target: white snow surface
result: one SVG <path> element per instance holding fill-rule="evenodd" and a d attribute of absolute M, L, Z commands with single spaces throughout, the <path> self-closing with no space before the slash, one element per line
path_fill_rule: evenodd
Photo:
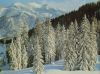
<path fill-rule="evenodd" d="M 63 60 L 58 61 L 54 63 L 45 65 L 45 69 L 43 73 L 41 74 L 100 74 L 100 54 L 98 57 L 98 62 L 96 66 L 96 71 L 64 71 L 63 68 Z M 34 74 L 32 70 L 32 68 L 25 68 L 27 69 L 17 70 L 19 71 L 15 71 L 7 70 L 9 71 L 5 70 L 7 71 L 2 71 L 2 74 Z"/>

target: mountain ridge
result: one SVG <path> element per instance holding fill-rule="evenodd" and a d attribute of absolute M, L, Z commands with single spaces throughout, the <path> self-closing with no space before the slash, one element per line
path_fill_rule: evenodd
<path fill-rule="evenodd" d="M 23 22 L 26 22 L 26 25 L 28 25 L 30 30 L 31 29 L 34 27 L 35 27 L 35 23 L 37 19 L 40 19 L 41 21 L 45 20 L 46 16 L 47 17 L 53 18 L 62 14 L 63 14 L 63 11 L 58 10 L 50 7 L 46 5 L 41 5 L 34 3 L 32 4 L 36 4 L 32 6 L 36 6 L 34 7 L 36 8 L 28 7 L 28 5 L 25 5 L 21 3 L 16 3 L 9 6 L 10 7 L 4 8 L 2 9 L 0 15 L 0 29 L 1 27 L 0 32 L 1 32 L 0 35 L 0 39 L 3 38 L 15 37 L 17 32 L 20 33 L 19 27 L 20 28 L 23 26 L 19 25 Z M 11 24 L 10 18 L 13 19 L 14 24 Z M 15 33 L 11 30 L 13 29 L 15 32 Z M 30 7 L 30 4 L 29 5 Z M 11 27 L 12 26 L 14 27 Z"/>

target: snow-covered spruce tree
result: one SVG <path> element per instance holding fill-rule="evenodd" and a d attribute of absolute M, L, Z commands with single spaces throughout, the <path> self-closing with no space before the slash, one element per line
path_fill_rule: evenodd
<path fill-rule="evenodd" d="M 23 45 L 22 48 L 22 57 L 21 62 L 22 60 L 21 66 L 22 64 L 22 69 L 24 68 L 28 68 L 27 67 L 28 62 L 27 64 L 28 61 L 27 50 L 25 45 Z"/>
<path fill-rule="evenodd" d="M 65 52 L 66 54 L 64 58 L 64 64 L 65 62 L 64 68 L 65 70 L 72 71 L 74 70 L 76 60 L 77 56 L 75 48 L 75 30 L 74 23 L 72 21 L 69 27 L 69 29 L 67 29 L 66 37 L 67 35 L 66 39 L 67 37 L 66 42 L 66 48 Z"/>
<path fill-rule="evenodd" d="M 45 54 L 44 48 L 44 44 L 45 36 L 44 38 L 45 34 L 46 27 L 43 21 L 42 23 L 41 21 L 37 19 L 36 24 L 36 32 L 38 36 L 40 45 L 42 52 L 43 57 L 45 55 L 44 52 Z"/>
<path fill-rule="evenodd" d="M 74 66 L 74 69 L 72 70 L 78 70 L 79 60 L 77 60 L 81 58 L 79 58 L 80 54 L 80 47 L 79 49 L 80 45 L 81 33 L 80 27 L 77 22 L 77 20 L 75 20 L 74 23 L 74 31 L 75 29 L 74 38 L 74 47 L 75 49 L 74 50 L 76 54 Z"/>
<path fill-rule="evenodd" d="M 28 28 L 29 30 L 28 25 L 25 21 L 23 22 L 24 26 L 22 27 L 21 34 L 22 32 L 21 37 L 21 54 L 22 52 L 21 57 L 21 63 L 22 69 L 27 67 L 28 62 L 27 64 L 28 60 L 28 56 L 27 52 L 28 48 Z"/>
<path fill-rule="evenodd" d="M 24 29 L 23 29 L 23 30 L 22 34 L 23 32 L 22 36 L 22 40 L 21 43 L 22 41 L 21 48 L 22 56 L 21 60 L 22 64 L 21 62 L 22 68 L 26 68 L 27 66 L 28 57 L 27 53 L 28 45 L 28 30 Z"/>
<path fill-rule="evenodd" d="M 61 53 L 61 58 L 64 58 L 66 46 L 66 30 L 64 24 L 62 27 L 61 36 L 62 40 L 61 38 L 62 42 L 61 41 L 62 45 L 60 46 L 62 46 Z"/>
<path fill-rule="evenodd" d="M 47 34 L 45 38 L 46 38 L 46 41 L 45 46 L 46 44 L 45 49 L 45 59 L 46 63 L 51 63 L 55 61 L 55 33 L 50 21 L 48 19 L 47 21 L 47 31 L 46 29 L 47 33 Z"/>
<path fill-rule="evenodd" d="M 64 70 L 69 70 L 69 66 L 70 68 L 69 63 L 68 61 L 70 59 L 67 57 L 71 57 L 68 55 L 70 49 L 69 48 L 69 43 L 68 45 L 69 41 L 69 29 L 67 29 L 66 32 L 66 49 L 63 51 L 65 52 L 64 59 Z"/>
<path fill-rule="evenodd" d="M 95 71 L 95 67 L 97 59 L 97 50 L 98 52 L 97 43 L 97 35 L 96 37 L 97 33 L 96 31 L 97 27 L 97 19 L 95 17 L 92 22 L 91 29 L 91 45 L 90 58 L 91 61 L 89 61 L 89 70 L 93 71 L 94 69 Z"/>
<path fill-rule="evenodd" d="M 42 56 L 40 47 L 39 42 L 38 36 L 35 36 L 34 39 L 34 45 L 35 43 L 33 51 L 34 55 L 33 53 L 34 56 L 33 61 L 33 72 L 36 74 L 41 74 L 42 73 L 44 69 L 43 62 L 42 58 L 44 58 Z"/>
<path fill-rule="evenodd" d="M 40 22 L 38 19 L 36 22 L 35 34 L 38 36 L 39 42 L 40 47 L 42 51 L 43 58 L 45 61 L 46 62 L 48 58 L 46 60 L 45 54 L 45 50 L 47 50 L 47 48 L 48 48 L 46 44 L 47 44 L 48 37 L 47 24 L 48 26 L 47 22 Z M 33 43 L 34 45 L 34 41 L 32 39 Z M 34 37 L 34 36 L 33 35 L 33 37 Z"/>
<path fill-rule="evenodd" d="M 22 55 L 21 48 L 21 36 L 19 36 L 21 35 L 17 36 L 15 41 L 14 44 L 15 42 L 16 52 L 16 59 L 18 66 L 19 71 L 22 67 L 21 62 L 21 56 L 22 58 L 21 53 Z"/>
<path fill-rule="evenodd" d="M 56 45 L 55 43 L 56 47 L 56 59 L 58 59 L 56 60 L 61 59 L 61 55 L 62 47 L 62 42 L 61 38 L 62 40 L 61 31 L 61 26 L 62 25 L 58 24 L 55 32 L 56 33 L 56 37 L 55 35 L 56 38 L 55 41 Z"/>
<path fill-rule="evenodd" d="M 13 38 L 12 41 L 10 45 L 10 49 L 9 47 L 8 51 L 10 58 L 10 69 L 14 70 L 18 70 L 18 65 L 16 55 L 16 50 L 17 50 L 14 43 L 14 42 Z"/>
<path fill-rule="evenodd" d="M 95 65 L 92 65 L 93 63 L 91 64 L 91 62 L 90 61 L 95 61 L 94 59 L 91 59 L 92 55 L 95 54 L 92 51 L 94 51 L 93 49 L 95 49 L 96 50 L 95 47 L 91 48 L 93 44 L 91 43 L 92 41 L 91 41 L 90 23 L 89 20 L 87 18 L 86 15 L 84 16 L 82 23 L 81 23 L 81 28 L 80 28 L 80 31 L 81 32 L 79 36 L 79 46 L 78 46 L 79 49 L 77 50 L 80 51 L 78 53 L 80 53 L 78 54 L 78 58 L 77 58 L 78 60 L 77 60 L 79 64 L 77 65 L 77 70 L 83 70 L 83 71 L 86 71 L 86 70 L 93 70 L 94 67 L 95 67 Z M 97 56 L 94 56 L 97 57 Z M 90 64 L 91 64 L 91 65 Z"/>

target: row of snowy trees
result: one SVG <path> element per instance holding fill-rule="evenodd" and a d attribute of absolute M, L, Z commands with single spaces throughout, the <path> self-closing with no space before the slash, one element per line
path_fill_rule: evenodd
<path fill-rule="evenodd" d="M 83 19 L 83 22 L 82 20 L 80 27 L 77 22 L 76 20 L 73 25 L 73 23 L 71 23 L 71 26 L 70 24 L 69 29 L 67 29 L 67 35 L 66 33 L 67 37 L 66 36 L 67 40 L 66 43 L 67 45 L 65 51 L 66 52 L 64 60 L 65 61 L 64 64 L 65 62 L 64 69 L 67 70 L 71 71 L 76 70 L 83 70 L 83 71 L 87 70 L 91 71 L 95 70 L 96 61 L 97 55 L 97 45 L 96 38 L 97 40 L 96 35 L 96 29 L 97 21 L 94 17 L 94 19 L 91 25 L 90 24 L 89 20 L 87 19 L 86 14 Z"/>
<path fill-rule="evenodd" d="M 53 28 L 49 20 L 42 24 L 41 23 L 37 24 L 36 31 L 38 34 L 36 35 L 40 38 L 39 39 L 41 50 L 44 50 L 41 52 L 42 54 L 43 52 L 45 60 L 44 58 L 45 63 L 51 63 L 55 61 L 56 59 L 61 60 L 59 59 L 64 59 L 64 70 L 72 71 L 77 70 L 83 70 L 83 71 L 87 70 L 91 71 L 95 70 L 96 61 L 97 55 L 97 40 L 96 42 L 97 38 L 96 35 L 97 35 L 96 31 L 97 25 L 97 21 L 95 17 L 92 22 L 93 23 L 90 23 L 86 16 L 87 15 L 85 15 L 81 23 L 79 25 L 75 19 L 75 22 L 71 22 L 71 23 L 67 29 L 66 31 L 64 24 L 62 27 L 59 23 L 56 29 L 53 29 Z"/>
<path fill-rule="evenodd" d="M 41 22 L 37 21 L 36 24 L 37 24 L 35 28 L 35 33 L 30 37 L 32 38 L 28 39 L 28 34 L 26 28 L 23 28 L 22 32 L 21 34 L 17 36 L 15 40 L 12 39 L 12 44 L 11 42 L 9 50 L 10 60 L 10 68 L 15 70 L 19 69 L 26 68 L 28 64 L 29 55 L 31 54 L 34 56 L 30 59 L 33 59 L 32 66 L 33 66 L 33 70 L 35 74 L 40 74 L 43 72 L 44 68 L 43 64 L 47 64 L 52 63 L 56 60 L 64 59 L 64 70 L 72 71 L 77 70 L 95 70 L 95 68 L 97 53 L 96 30 L 97 21 L 95 17 L 91 25 L 89 21 L 86 16 L 86 14 L 83 19 L 83 20 L 80 25 L 78 24 L 76 20 L 74 21 L 76 22 L 71 22 L 71 23 L 67 29 L 66 30 L 64 24 L 62 27 L 59 23 L 56 29 L 54 29 L 49 20 L 48 18 L 46 22 Z M 31 50 L 31 53 L 28 53 L 29 50 Z"/>

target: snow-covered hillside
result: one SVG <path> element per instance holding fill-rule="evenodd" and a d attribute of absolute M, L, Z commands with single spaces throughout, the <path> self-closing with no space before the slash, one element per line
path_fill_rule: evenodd
<path fill-rule="evenodd" d="M 2 8 L 2 10 L 0 12 L 0 39 L 9 37 L 16 36 L 16 33 L 20 33 L 20 28 L 22 27 L 22 23 L 23 23 L 29 26 L 29 30 L 30 29 L 35 26 L 35 23 L 36 19 L 45 20 L 46 17 L 53 18 L 54 18 L 64 13 L 63 11 L 53 8 L 52 8 L 47 5 L 43 5 L 35 3 L 30 3 L 25 5 L 20 3 L 17 3 L 13 4 L 10 6 L 6 8 Z"/>
<path fill-rule="evenodd" d="M 70 74 L 76 74 L 74 73 L 78 74 L 83 73 L 84 74 L 88 73 L 86 74 L 100 74 L 100 56 L 98 56 L 98 63 L 96 65 L 96 71 L 92 72 L 88 71 L 87 72 L 83 71 L 64 71 L 63 68 L 63 60 L 58 61 L 52 64 L 45 65 L 45 70 L 43 74 L 67 74 L 65 73 Z M 9 71 L 11 70 L 6 71 L 2 71 L 3 74 L 33 74 L 32 68 L 28 68 L 26 69 L 15 71 Z"/>

